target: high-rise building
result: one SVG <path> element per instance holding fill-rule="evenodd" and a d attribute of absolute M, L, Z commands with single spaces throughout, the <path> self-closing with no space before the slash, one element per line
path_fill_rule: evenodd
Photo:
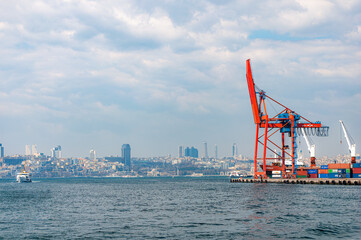
<path fill-rule="evenodd" d="M 37 155 L 38 155 L 37 145 L 33 144 L 32 147 L 32 155 L 36 156 Z"/>
<path fill-rule="evenodd" d="M 218 159 L 218 147 L 219 146 L 215 145 L 215 159 Z"/>
<path fill-rule="evenodd" d="M 32 155 L 31 152 L 31 150 L 30 145 L 25 145 L 25 155 L 28 156 Z"/>
<path fill-rule="evenodd" d="M 198 156 L 198 149 L 197 149 L 192 146 L 190 150 L 190 157 L 197 158 L 198 158 L 199 154 Z"/>
<path fill-rule="evenodd" d="M 61 156 L 61 146 L 59 145 L 51 149 L 51 157 L 54 158 L 61 158 L 62 154 Z"/>
<path fill-rule="evenodd" d="M 4 148 L 0 142 L 0 158 L 4 158 Z"/>
<path fill-rule="evenodd" d="M 92 160 L 96 160 L 96 151 L 93 149 L 91 149 L 90 152 L 90 159 Z"/>
<path fill-rule="evenodd" d="M 190 148 L 188 147 L 185 148 L 185 152 L 184 156 L 187 157 L 198 158 L 198 149 L 197 149 L 193 147 Z"/>
<path fill-rule="evenodd" d="M 178 157 L 181 158 L 183 157 L 183 146 L 179 146 Z"/>
<path fill-rule="evenodd" d="M 236 143 L 234 143 L 232 149 L 232 155 L 233 157 L 237 157 L 238 154 L 237 147 Z"/>
<path fill-rule="evenodd" d="M 122 146 L 121 155 L 125 169 L 129 171 L 131 170 L 131 148 L 129 144 L 123 144 Z"/>
<path fill-rule="evenodd" d="M 204 144 L 204 158 L 208 158 L 207 144 L 207 142 L 203 142 Z"/>

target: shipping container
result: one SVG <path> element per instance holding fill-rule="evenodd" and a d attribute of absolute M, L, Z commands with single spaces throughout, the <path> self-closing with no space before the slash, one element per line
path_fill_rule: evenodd
<path fill-rule="evenodd" d="M 361 178 L 361 174 L 359 173 L 357 174 L 352 174 L 352 177 L 355 178 Z"/>
<path fill-rule="evenodd" d="M 352 171 L 352 173 L 356 174 L 360 174 L 361 172 L 361 168 L 353 168 Z"/>
<path fill-rule="evenodd" d="M 297 178 L 307 178 L 307 175 L 297 175 Z M 360 175 L 361 177 L 361 174 Z"/>
<path fill-rule="evenodd" d="M 329 169 L 329 173 L 338 173 L 338 169 Z"/>
<path fill-rule="evenodd" d="M 273 176 L 275 174 L 281 174 L 281 171 L 277 170 L 278 171 L 272 171 Z"/>
<path fill-rule="evenodd" d="M 318 173 L 318 169 L 308 169 L 307 172 L 307 174 L 317 174 Z"/>
<path fill-rule="evenodd" d="M 338 169 L 338 173 L 341 174 L 346 174 L 346 169 Z"/>
<path fill-rule="evenodd" d="M 328 165 L 321 165 L 321 169 L 328 169 Z"/>
<path fill-rule="evenodd" d="M 276 175 L 278 174 L 274 174 L 273 173 L 272 178 L 281 178 L 281 175 L 280 174 Z"/>
<path fill-rule="evenodd" d="M 352 168 L 361 168 L 361 163 L 355 163 L 351 165 L 354 167 Z"/>
<path fill-rule="evenodd" d="M 310 178 L 318 178 L 318 174 L 316 173 L 314 174 L 308 174 L 307 177 Z"/>
<path fill-rule="evenodd" d="M 348 163 L 336 163 L 334 164 L 328 164 L 328 169 L 345 169 L 350 168 L 350 164 Z"/>
<path fill-rule="evenodd" d="M 319 174 L 318 177 L 321 178 L 328 178 L 328 174 Z"/>
<path fill-rule="evenodd" d="M 329 172 L 329 170 L 327 169 L 319 169 L 318 172 L 320 174 L 328 174 Z"/>
<path fill-rule="evenodd" d="M 330 178 L 339 178 L 339 174 L 337 173 L 329 173 L 328 176 Z"/>

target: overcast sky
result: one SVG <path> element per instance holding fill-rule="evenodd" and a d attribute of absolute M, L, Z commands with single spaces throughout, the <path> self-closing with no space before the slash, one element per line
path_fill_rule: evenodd
<path fill-rule="evenodd" d="M 316 156 L 344 154 L 348 153 L 345 138 L 340 145 L 340 132 L 339 119 L 344 120 L 360 150 L 361 138 L 361 1 L 344 0 L 284 1 L 214 1 L 185 1 L 175 0 L 153 1 L 144 0 L 120 1 L 61 0 L 7 1 L 2 0 L 0 6 L 0 141 L 5 147 L 6 154 L 25 154 L 25 144 L 37 144 L 39 151 L 48 154 L 54 145 L 62 145 L 64 157 L 79 156 L 88 156 L 90 148 L 95 148 L 98 156 L 119 155 L 122 143 L 129 143 L 132 148 L 132 155 L 138 157 L 171 155 L 176 156 L 179 145 L 198 147 L 202 153 L 202 142 L 207 141 L 210 156 L 214 156 L 214 144 L 218 145 L 219 156 L 231 156 L 232 144 L 237 142 L 239 153 L 248 156 L 253 155 L 255 130 L 245 75 L 245 60 L 251 58 L 255 84 L 268 94 L 313 121 L 319 121 L 331 127 L 329 138 L 313 138 L 317 145 Z M 305 150 L 305 143 L 301 138 L 301 148 Z"/>

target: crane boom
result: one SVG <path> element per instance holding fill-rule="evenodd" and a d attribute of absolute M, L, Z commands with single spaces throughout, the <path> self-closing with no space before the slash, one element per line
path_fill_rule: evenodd
<path fill-rule="evenodd" d="M 348 132 L 342 120 L 339 120 L 340 123 L 344 133 L 349 149 L 351 156 L 351 162 L 354 163 L 356 162 L 356 145 L 353 140 L 351 136 Z"/>
<path fill-rule="evenodd" d="M 315 160 L 316 160 L 315 155 L 315 150 L 316 146 L 315 145 L 312 141 L 306 134 L 304 129 L 302 127 L 301 132 L 302 130 L 302 134 L 306 142 L 308 149 L 308 150 L 310 154 L 311 162 L 311 166 L 315 166 L 316 165 Z"/>

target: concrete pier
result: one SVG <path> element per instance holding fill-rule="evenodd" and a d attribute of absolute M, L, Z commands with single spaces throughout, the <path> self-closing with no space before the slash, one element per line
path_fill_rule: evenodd
<path fill-rule="evenodd" d="M 262 179 L 264 180 L 258 179 L 238 179 L 232 178 L 234 179 L 230 179 L 230 182 L 252 183 L 268 183 L 289 184 L 315 184 L 334 185 L 361 185 L 361 178 L 309 178 L 287 179 Z"/>

